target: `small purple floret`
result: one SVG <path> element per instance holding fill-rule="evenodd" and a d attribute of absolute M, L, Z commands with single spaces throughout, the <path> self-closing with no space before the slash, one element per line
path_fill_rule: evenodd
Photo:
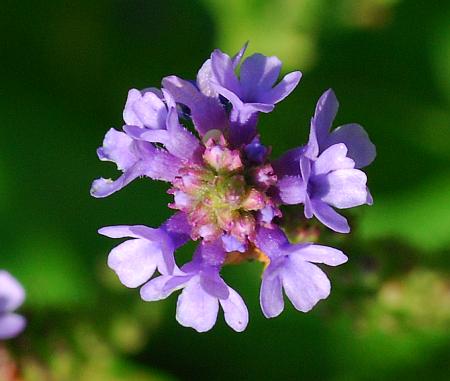
<path fill-rule="evenodd" d="M 346 262 L 347 258 L 341 251 L 325 246 L 310 244 L 290 244 L 284 233 L 279 229 L 269 230 L 262 228 L 258 231 L 258 247 L 270 257 L 270 263 L 264 273 L 260 293 L 260 300 L 262 311 L 267 318 L 277 317 L 284 310 L 284 303 L 282 289 L 297 310 L 304 312 L 310 311 L 320 300 L 328 297 L 330 292 L 330 281 L 322 270 L 312 263 L 322 263 L 332 266 L 336 266 Z"/>
<path fill-rule="evenodd" d="M 181 325 L 194 328 L 197 332 L 204 332 L 209 330 L 215 325 L 220 305 L 224 311 L 225 320 L 230 327 L 239 332 L 243 331 L 248 323 L 248 312 L 244 302 L 238 293 L 226 284 L 219 275 L 220 268 L 225 258 L 225 252 L 220 241 L 208 244 L 201 244 L 194 255 L 194 259 L 172 275 L 162 275 L 152 280 L 142 287 L 141 292 L 142 298 L 147 301 L 154 301 L 167 298 L 170 294 L 179 289 L 183 290 L 178 299 L 176 316 L 177 320 Z"/>
<path fill-rule="evenodd" d="M 4 270 L 0 270 L 0 340 L 4 340 L 14 338 L 24 330 L 26 323 L 26 321 L 24 317 L 13 312 L 23 304 L 25 297 L 25 292 L 22 286 L 14 277 Z"/>
<path fill-rule="evenodd" d="M 330 134 L 329 129 L 337 111 L 337 101 L 332 90 L 328 90 L 319 100 L 311 125 L 309 141 L 307 145 L 290 151 L 280 158 L 274 167 L 279 177 L 278 185 L 280 197 L 283 203 L 290 205 L 297 204 L 304 204 L 304 213 L 306 218 L 316 217 L 323 224 L 337 232 L 344 233 L 350 232 L 350 228 L 345 217 L 336 212 L 334 208 L 343 209 L 350 208 L 365 204 L 371 205 L 373 201 L 366 184 L 367 180 L 365 173 L 358 169 L 355 160 L 362 166 L 372 161 L 375 156 L 375 148 L 360 125 L 357 129 L 344 128 L 347 132 L 345 141 L 332 144 L 330 142 L 339 141 L 337 132 L 342 130 L 343 126 L 335 130 Z M 353 147 L 352 156 L 348 147 Z"/>
<path fill-rule="evenodd" d="M 211 87 L 218 93 L 230 101 L 233 106 L 233 110 L 231 118 L 244 123 L 250 119 L 253 114 L 260 112 L 267 113 L 273 110 L 275 104 L 279 102 L 289 95 L 295 88 L 298 84 L 301 78 L 301 73 L 298 71 L 287 74 L 276 86 L 275 84 L 280 74 L 282 63 L 276 56 L 268 57 L 261 54 L 254 54 L 243 61 L 240 68 L 240 76 L 238 78 L 235 72 L 237 66 L 240 62 L 242 55 L 237 62 L 221 51 L 217 49 L 211 55 L 211 75 L 209 79 Z"/>

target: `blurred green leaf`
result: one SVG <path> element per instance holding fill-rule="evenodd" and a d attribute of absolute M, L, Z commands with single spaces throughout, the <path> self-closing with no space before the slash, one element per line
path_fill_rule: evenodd
<path fill-rule="evenodd" d="M 44 230 L 39 233 L 35 232 L 25 232 L 23 239 L 14 250 L 14 255 L 8 258 L 6 267 L 18 277 L 23 283 L 27 293 L 26 307 L 40 309 L 48 308 L 59 309 L 75 309 L 82 305 L 94 304 L 96 292 L 89 279 L 86 275 L 86 269 L 82 266 L 81 258 L 68 241 L 63 241 L 60 235 Z"/>
<path fill-rule="evenodd" d="M 289 1 L 277 0 L 269 2 L 256 0 L 247 1 L 231 0 L 203 0 L 213 14 L 219 31 L 216 43 L 221 49 L 231 55 L 235 54 L 248 39 L 250 41 L 249 52 L 263 52 L 267 55 L 276 55 L 283 58 L 283 62 L 287 68 L 296 68 L 300 67 L 304 70 L 312 65 L 315 59 L 316 51 L 315 33 L 320 16 L 326 11 L 326 3 L 322 0 L 311 0 Z"/>
<path fill-rule="evenodd" d="M 395 195 L 380 197 L 375 196 L 375 203 L 373 207 L 367 210 L 360 222 L 360 229 L 361 237 L 367 239 L 375 239 L 396 237 L 426 251 L 431 251 L 445 248 L 450 242 L 450 173 L 443 174 L 424 185 L 413 188 L 400 190 Z"/>

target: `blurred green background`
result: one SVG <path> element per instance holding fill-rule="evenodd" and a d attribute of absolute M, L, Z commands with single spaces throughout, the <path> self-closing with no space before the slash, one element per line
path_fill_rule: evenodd
<path fill-rule="evenodd" d="M 0 113 L 2 121 L 0 145 L 0 268 L 6 268 L 25 284 L 29 297 L 21 311 L 30 320 L 25 334 L 0 349 L 0 379 L 33 381 L 260 380 L 450 380 L 450 287 L 449 283 L 450 217 L 450 1 L 401 0 L 330 0 L 76 1 L 18 1 L 3 0 L 0 15 Z M 224 269 L 224 278 L 245 297 L 250 313 L 250 323 L 245 333 L 235 334 L 220 318 L 214 330 L 202 335 L 178 325 L 174 319 L 176 298 L 152 304 L 141 302 L 137 291 L 124 288 L 106 266 L 107 252 L 119 242 L 96 235 L 98 227 L 117 224 L 144 224 L 157 227 L 169 214 L 166 185 L 141 179 L 108 199 L 96 200 L 89 196 L 90 181 L 100 176 L 117 176 L 114 165 L 98 161 L 95 152 L 108 128 L 122 126 L 121 114 L 128 89 L 159 86 L 162 76 L 173 74 L 190 79 L 216 46 L 232 55 L 249 39 L 249 51 L 278 56 L 284 63 L 284 71 L 302 69 L 304 76 L 296 91 L 272 113 L 259 118 L 263 142 L 273 146 L 274 157 L 287 149 L 305 143 L 316 100 L 326 88 L 333 87 L 341 103 L 336 125 L 355 121 L 363 124 L 377 146 L 378 158 L 368 169 L 369 183 L 376 204 L 349 212 L 354 232 L 348 236 L 323 233 L 319 241 L 342 248 L 351 259 L 345 266 L 326 270 L 333 282 L 333 294 L 308 314 L 299 313 L 289 305 L 281 316 L 269 321 L 262 316 L 258 303 L 261 266 L 255 263 Z M 19 365 L 23 375 L 9 376 Z M 186 259 L 193 245 L 180 254 Z"/>

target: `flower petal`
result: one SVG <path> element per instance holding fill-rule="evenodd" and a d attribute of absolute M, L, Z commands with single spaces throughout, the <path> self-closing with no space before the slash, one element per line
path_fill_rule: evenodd
<path fill-rule="evenodd" d="M 142 232 L 148 229 L 149 231 L 156 230 L 142 225 L 131 225 L 133 226 L 125 225 L 118 225 L 116 226 L 111 226 L 100 228 L 98 231 L 99 234 L 106 236 L 110 238 L 123 238 L 127 237 L 134 238 L 143 238 Z"/>
<path fill-rule="evenodd" d="M 173 276 L 167 281 L 163 288 L 163 292 L 172 292 L 176 290 L 178 290 L 182 288 L 186 285 L 188 281 L 198 274 L 194 273 L 192 274 L 188 274 L 182 271 L 183 270 L 176 269 Z"/>
<path fill-rule="evenodd" d="M 244 44 L 240 50 L 240 51 L 235 54 L 232 58 L 232 62 L 233 68 L 235 71 L 238 65 L 239 65 L 246 50 L 249 42 L 248 41 L 244 43 Z"/>
<path fill-rule="evenodd" d="M 225 299 L 220 299 L 219 301 L 224 311 L 224 317 L 227 324 L 233 329 L 238 332 L 244 331 L 247 326 L 249 318 L 248 311 L 244 301 L 240 295 L 236 291 L 229 287 L 228 286 L 229 293 L 229 297 Z"/>
<path fill-rule="evenodd" d="M 315 184 L 317 194 L 323 202 L 340 209 L 349 208 L 365 204 L 367 200 L 367 186 L 366 188 L 367 176 L 361 170 L 353 169 L 343 169 L 331 172 Z"/>
<path fill-rule="evenodd" d="M 319 154 L 319 143 L 317 137 L 316 127 L 314 123 L 314 118 L 311 119 L 309 137 L 308 142 L 304 149 L 304 156 L 312 160 L 316 160 Z"/>
<path fill-rule="evenodd" d="M 245 108 L 247 113 L 250 114 L 257 112 L 269 113 L 270 112 L 274 109 L 274 105 L 270 104 L 253 102 L 251 103 L 245 103 Z"/>
<path fill-rule="evenodd" d="M 279 216 L 280 214 L 275 208 L 267 204 L 264 208 L 259 211 L 257 215 L 258 221 L 262 223 L 263 225 L 270 224 L 275 217 L 275 216 Z"/>
<path fill-rule="evenodd" d="M 280 197 L 284 204 L 293 205 L 303 203 L 305 199 L 306 185 L 300 176 L 285 176 L 277 182 L 277 188 L 279 189 L 279 193 Z"/>
<path fill-rule="evenodd" d="M 178 158 L 166 151 L 155 147 L 149 143 L 145 142 L 138 142 L 143 143 L 141 149 L 143 150 L 142 154 L 145 160 L 142 160 L 142 164 L 144 172 L 144 175 L 156 180 L 171 182 L 178 174 L 178 171 L 182 164 L 182 161 Z"/>
<path fill-rule="evenodd" d="M 168 282 L 174 278 L 173 276 L 169 275 L 162 275 L 154 278 L 141 287 L 140 292 L 141 298 L 145 301 L 156 301 L 160 300 L 165 299 L 171 294 L 178 289 L 182 288 L 186 282 L 180 283 L 175 287 L 166 287 Z M 190 279 L 191 278 L 187 278 L 186 281 Z"/>
<path fill-rule="evenodd" d="M 299 165 L 300 163 L 300 168 L 303 181 L 306 183 L 308 183 L 310 177 L 311 171 L 311 160 L 308 158 L 304 156 L 302 156 L 301 155 Z"/>
<path fill-rule="evenodd" d="M 216 49 L 211 55 L 211 64 L 213 73 L 218 84 L 232 92 L 238 96 L 240 96 L 240 85 L 237 77 L 234 71 L 234 67 L 233 62 L 229 56 L 218 49 Z"/>
<path fill-rule="evenodd" d="M 276 104 L 284 99 L 296 88 L 300 81 L 302 74 L 300 71 L 295 71 L 290 73 L 289 73 L 272 89 L 268 92 L 261 96 L 260 101 L 265 103 Z"/>
<path fill-rule="evenodd" d="M 288 258 L 281 274 L 282 283 L 286 294 L 296 309 L 303 312 L 308 312 L 316 305 L 319 300 L 327 298 L 329 296 L 331 288 L 330 282 L 324 272 L 317 266 L 302 260 L 295 260 Z"/>
<path fill-rule="evenodd" d="M 272 89 L 272 87 L 278 78 L 281 69 L 282 63 L 277 57 L 273 56 L 268 57 L 258 53 L 256 53 L 245 59 L 241 66 L 240 73 L 240 83 L 242 92 L 241 97 L 244 102 L 260 102 L 261 100 L 260 96 L 264 95 L 264 93 Z"/>
<path fill-rule="evenodd" d="M 178 299 L 177 305 L 176 318 L 177 320 L 182 326 L 195 328 L 194 329 L 199 332 L 205 332 L 211 329 L 214 325 L 216 321 L 219 307 L 218 299 L 205 292 L 201 286 L 198 277 L 194 277 L 189 281 Z"/>
<path fill-rule="evenodd" d="M 200 147 L 198 139 L 191 133 L 187 129 L 180 125 L 178 118 L 177 110 L 173 107 L 169 112 L 167 120 L 167 128 L 169 140 L 164 143 L 169 152 L 175 156 L 184 159 L 193 160 L 194 154 Z"/>
<path fill-rule="evenodd" d="M 217 267 L 222 265 L 226 257 L 226 253 L 223 247 L 223 243 L 220 238 L 212 242 L 207 242 L 203 241 L 197 248 L 196 252 L 199 252 L 199 257 L 203 262 L 209 266 Z"/>
<path fill-rule="evenodd" d="M 192 228 L 187 219 L 186 214 L 182 212 L 178 212 L 169 218 L 160 228 L 164 229 L 171 238 L 174 246 L 176 248 L 183 246 L 186 242 L 190 240 L 190 236 Z"/>
<path fill-rule="evenodd" d="M 113 238 L 122 238 L 127 237 L 138 238 L 148 242 L 157 244 L 162 252 L 162 258 L 164 259 L 164 263 L 159 266 L 160 272 L 172 274 L 176 266 L 173 254 L 176 249 L 186 243 L 190 237 L 182 232 L 174 230 L 173 226 L 171 230 L 167 229 L 167 224 L 170 224 L 174 216 L 168 220 L 158 229 L 150 228 L 142 225 L 126 226 L 112 226 L 99 229 L 100 234 Z"/>
<path fill-rule="evenodd" d="M 199 147 L 199 142 L 189 131 L 179 124 L 177 111 L 175 108 L 171 108 L 168 113 L 167 120 L 167 130 L 151 130 L 146 128 L 142 128 L 134 126 L 124 126 L 124 130 L 128 133 L 127 134 L 135 139 L 142 140 L 153 143 L 162 143 L 168 151 L 173 155 L 181 159 L 186 159 L 191 160 Z"/>
<path fill-rule="evenodd" d="M 296 258 L 301 258 L 301 260 L 317 263 L 323 263 L 332 266 L 337 266 L 347 262 L 348 258 L 342 251 L 326 246 L 319 245 L 313 244 L 308 245 L 303 245 L 298 248 L 295 247 L 298 245 L 292 245 L 292 251 L 289 257 L 296 262 Z"/>
<path fill-rule="evenodd" d="M 369 189 L 367 187 L 367 195 L 366 204 L 369 205 L 373 205 L 373 198 L 371 194 Z"/>
<path fill-rule="evenodd" d="M 94 180 L 91 186 L 90 193 L 93 197 L 99 198 L 103 198 L 108 196 L 118 191 L 127 185 L 135 179 L 143 175 L 146 170 L 145 165 L 142 161 L 138 161 L 135 165 L 128 169 L 118 178 L 116 180 L 101 178 Z"/>
<path fill-rule="evenodd" d="M 123 171 L 132 167 L 139 159 L 133 151 L 132 146 L 133 140 L 123 132 L 121 132 L 111 128 L 104 137 L 103 146 L 98 149 L 97 152 L 99 159 L 103 161 L 110 161 L 116 163 L 118 169 Z"/>
<path fill-rule="evenodd" d="M 21 284 L 9 273 L 3 270 L 0 270 L 0 315 L 7 311 L 12 311 L 18 308 L 23 302 L 25 298 L 25 291 Z"/>
<path fill-rule="evenodd" d="M 228 287 L 221 277 L 219 276 L 217 271 L 212 271 L 208 272 L 200 272 L 200 284 L 204 291 L 213 296 L 220 299 L 228 299 L 229 295 Z"/>
<path fill-rule="evenodd" d="M 127 98 L 123 113 L 123 118 L 125 122 L 126 123 L 130 125 L 142 126 L 142 123 L 136 114 L 133 109 L 133 104 L 142 98 L 142 95 L 140 91 L 136 89 L 130 89 Z"/>
<path fill-rule="evenodd" d="M 312 168 L 314 175 L 323 175 L 335 170 L 342 169 L 350 169 L 354 168 L 355 164 L 353 160 L 347 157 L 347 147 L 342 143 L 336 144 L 329 147 L 323 152 L 320 155 L 313 163 Z"/>
<path fill-rule="evenodd" d="M 284 254 L 284 250 L 285 246 L 289 244 L 288 240 L 284 232 L 277 226 L 271 229 L 263 227 L 259 227 L 257 231 L 256 241 L 256 245 L 261 251 L 272 259 L 274 259 Z"/>
<path fill-rule="evenodd" d="M 123 118 L 126 124 L 154 129 L 164 129 L 167 112 L 165 103 L 155 94 L 151 91 L 144 92 L 143 94 L 139 91 L 135 89 L 131 89 L 128 94 L 127 102 L 126 103 L 123 114 Z"/>
<path fill-rule="evenodd" d="M 196 82 L 198 87 L 203 94 L 209 97 L 217 97 L 218 95 L 215 89 L 213 88 L 212 83 L 217 81 L 213 72 L 211 64 L 211 59 L 207 59 L 204 63 L 198 72 Z"/>
<path fill-rule="evenodd" d="M 197 74 L 197 85 L 203 94 L 209 97 L 217 97 L 218 93 L 217 92 L 212 85 L 212 83 L 218 83 L 218 80 L 213 72 L 211 59 L 206 60 Z M 248 43 L 245 43 L 239 52 L 231 59 L 232 63 L 233 70 L 235 70 L 241 61 L 247 47 Z"/>
<path fill-rule="evenodd" d="M 317 103 L 315 113 L 311 123 L 314 125 L 316 136 L 317 134 L 317 140 L 320 148 L 320 152 L 322 152 L 324 148 L 324 144 L 327 138 L 332 125 L 334 119 L 337 113 L 339 105 L 338 101 L 332 89 L 330 89 L 324 92 Z"/>
<path fill-rule="evenodd" d="M 163 248 L 173 248 L 175 249 L 185 244 L 190 238 L 191 227 L 188 222 L 185 214 L 181 212 L 178 212 L 171 217 L 158 229 L 151 228 L 143 225 L 130 225 L 132 226 L 123 225 L 104 227 L 99 229 L 98 233 L 111 238 L 123 238 L 127 237 L 134 238 L 142 238 L 161 243 Z"/>
<path fill-rule="evenodd" d="M 260 293 L 260 302 L 261 308 L 265 317 L 270 318 L 276 317 L 283 311 L 284 307 L 284 302 L 283 298 L 281 281 L 277 272 L 269 265 L 264 272 L 262 279 Z"/>
<path fill-rule="evenodd" d="M 151 278 L 157 267 L 161 273 L 168 273 L 163 257 L 163 252 L 159 243 L 150 241 L 143 239 L 131 239 L 115 247 L 110 253 L 108 259 L 108 266 L 115 271 L 122 283 L 126 286 L 132 288 L 138 287 Z"/>
<path fill-rule="evenodd" d="M 314 213 L 310 197 L 309 197 L 308 193 L 305 194 L 304 207 L 304 214 L 307 219 L 309 219 L 313 217 Z"/>
<path fill-rule="evenodd" d="M 344 233 L 350 233 L 350 228 L 346 219 L 346 218 L 337 213 L 332 207 L 325 203 L 320 200 L 312 199 L 311 204 L 314 214 L 320 222 L 322 222 L 324 225 L 337 232 Z"/>
<path fill-rule="evenodd" d="M 278 177 L 280 178 L 285 175 L 294 176 L 300 175 L 300 168 L 299 164 L 300 158 L 304 152 L 304 147 L 297 147 L 286 152 L 279 158 L 272 163 L 272 165 Z"/>
<path fill-rule="evenodd" d="M 233 109 L 239 111 L 244 110 L 244 104 L 237 94 L 225 87 L 217 83 L 213 83 L 212 85 L 215 90 L 216 90 L 218 94 L 222 95 L 225 98 L 230 101 L 230 102 L 233 106 Z"/>
<path fill-rule="evenodd" d="M 243 253 L 245 252 L 247 248 L 245 244 L 241 242 L 233 236 L 229 234 L 225 234 L 221 237 L 223 245 L 223 246 L 226 252 L 232 252 L 237 251 Z"/>
<path fill-rule="evenodd" d="M 324 143 L 324 148 L 337 143 L 343 143 L 347 146 L 348 150 L 347 156 L 353 159 L 355 163 L 355 168 L 362 168 L 370 164 L 376 158 L 376 150 L 375 145 L 371 142 L 367 133 L 362 126 L 355 124 L 347 124 L 334 129 Z"/>
<path fill-rule="evenodd" d="M 26 325 L 26 321 L 24 317 L 20 315 L 11 313 L 0 315 L 0 340 L 5 340 L 13 338 L 22 332 Z"/>
<path fill-rule="evenodd" d="M 182 162 L 177 158 L 166 151 L 155 147 L 150 143 L 142 141 L 133 141 L 131 147 L 134 154 L 138 159 L 131 167 L 127 168 L 119 178 L 115 180 L 100 178 L 93 182 L 91 188 L 91 195 L 98 198 L 106 197 L 121 189 L 139 176 L 146 176 L 156 180 L 168 181 L 172 181 L 177 174 Z"/>

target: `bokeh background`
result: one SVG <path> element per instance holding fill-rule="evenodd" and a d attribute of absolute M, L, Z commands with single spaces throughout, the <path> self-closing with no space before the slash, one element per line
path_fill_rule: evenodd
<path fill-rule="evenodd" d="M 442 380 L 450 378 L 450 288 L 449 283 L 450 223 L 450 1 L 411 0 L 289 0 L 117 1 L 103 0 L 26 2 L 3 0 L 0 15 L 0 120 L 0 267 L 10 270 L 25 286 L 29 295 L 22 311 L 30 322 L 23 336 L 0 346 L 0 379 L 34 381 L 261 380 Z M 108 128 L 122 126 L 121 114 L 128 89 L 158 86 L 162 77 L 173 73 L 190 79 L 216 46 L 232 55 L 249 39 L 249 53 L 258 52 L 282 58 L 285 72 L 300 69 L 305 74 L 297 90 L 270 115 L 261 115 L 260 128 L 265 143 L 273 146 L 274 156 L 306 141 L 310 118 L 320 93 L 332 86 L 341 103 L 336 125 L 354 121 L 363 124 L 377 146 L 378 157 L 367 173 L 375 204 L 346 214 L 352 219 L 353 233 L 345 236 L 323 232 L 319 241 L 342 248 L 350 258 L 348 265 L 326 270 L 333 282 L 333 293 L 308 315 L 297 312 L 289 305 L 281 316 L 269 321 L 262 316 L 258 303 L 261 266 L 255 263 L 224 269 L 224 278 L 246 298 L 251 317 L 247 331 L 238 335 L 226 326 L 221 316 L 212 332 L 201 334 L 178 325 L 174 319 L 176 298 L 152 304 L 141 302 L 137 291 L 123 288 L 106 265 L 107 252 L 118 242 L 96 235 L 98 227 L 117 224 L 144 224 L 157 227 L 169 214 L 165 185 L 142 179 L 107 199 L 97 200 L 89 196 L 90 181 L 99 176 L 117 176 L 114 165 L 100 162 L 94 154 Z M 189 245 L 180 256 L 185 260 L 193 247 Z M 19 366 L 22 374 L 9 375 Z"/>

